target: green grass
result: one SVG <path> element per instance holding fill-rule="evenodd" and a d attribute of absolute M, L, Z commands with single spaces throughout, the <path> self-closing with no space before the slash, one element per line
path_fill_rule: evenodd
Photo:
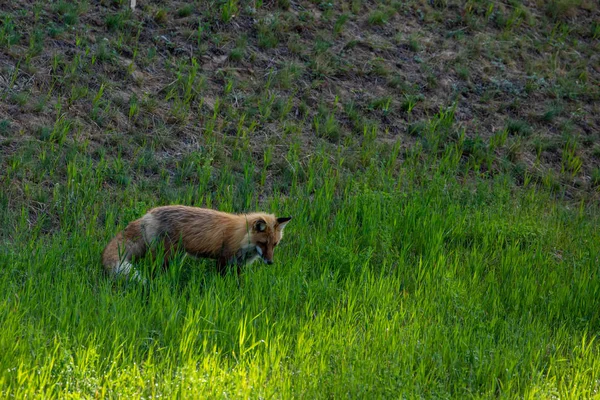
<path fill-rule="evenodd" d="M 271 196 L 261 208 L 294 216 L 272 266 L 251 265 L 238 283 L 234 276 L 217 276 L 211 262 L 184 259 L 152 281 L 146 293 L 140 285 L 115 285 L 101 275 L 98 257 L 105 243 L 125 221 L 138 217 L 150 205 L 172 201 L 189 203 L 205 194 L 204 186 L 185 188 L 186 193 L 163 199 L 143 196 L 144 189 L 130 184 L 119 202 L 108 202 L 101 188 L 110 168 L 92 168 L 92 160 L 75 156 L 68 166 L 69 185 L 56 189 L 48 215 L 27 210 L 12 216 L 11 246 L 4 247 L 0 283 L 3 294 L 0 362 L 2 397 L 128 396 L 343 397 L 349 394 L 362 397 L 413 397 L 566 396 L 574 390 L 586 397 L 598 390 L 599 353 L 594 334 L 600 324 L 597 213 L 567 208 L 534 187 L 516 191 L 506 177 L 464 185 L 451 177 L 458 158 L 451 151 L 427 167 L 414 158 L 395 174 L 393 155 L 351 177 L 340 176 L 325 153 L 317 153 L 309 163 L 307 184 L 295 187 L 288 197 Z M 233 204 L 254 204 L 253 185 L 244 199 L 220 185 L 207 202 L 226 210 L 240 209 Z M 58 218 L 61 229 L 50 235 L 43 233 L 51 218 Z M 223 172 L 220 181 L 231 179 Z"/>
<path fill-rule="evenodd" d="M 516 135 L 527 136 L 531 135 L 531 127 L 525 121 L 519 120 L 515 120 L 509 119 L 506 124 L 506 130 L 511 134 Z"/>
<path fill-rule="evenodd" d="M 193 6 L 188 4 L 183 6 L 177 10 L 177 16 L 181 18 L 188 17 L 193 13 L 194 9 L 194 7 Z"/>
<path fill-rule="evenodd" d="M 599 73 L 591 67 L 598 48 L 594 2 L 564 0 L 547 3 L 455 2 L 235 2 L 140 4 L 133 13 L 122 0 L 105 2 L 16 2 L 0 14 L 0 48 L 3 54 L 0 118 L 0 376 L 0 398 L 151 398 L 594 398 L 600 389 L 600 315 L 599 224 L 600 150 L 596 136 Z M 176 203 L 210 207 L 233 212 L 260 210 L 293 217 L 271 265 L 249 265 L 241 277 L 217 275 L 213 261 L 180 258 L 145 286 L 105 278 L 99 256 L 109 239 L 152 206 Z M 144 273 L 157 268 L 161 260 L 143 259 L 136 264 Z"/>
<path fill-rule="evenodd" d="M 387 13 L 383 10 L 374 10 L 369 14 L 368 19 L 369 24 L 374 25 L 383 25 L 387 22 L 388 18 L 388 17 Z"/>

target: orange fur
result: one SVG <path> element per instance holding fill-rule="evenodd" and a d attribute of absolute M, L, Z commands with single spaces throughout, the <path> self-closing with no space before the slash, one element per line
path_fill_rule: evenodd
<path fill-rule="evenodd" d="M 149 249 L 154 256 L 153 245 L 157 242 L 163 242 L 165 254 L 165 268 L 180 245 L 188 254 L 198 257 L 216 259 L 218 268 L 221 273 L 225 273 L 227 264 L 236 264 L 239 274 L 239 265 L 252 262 L 260 256 L 266 263 L 273 263 L 273 250 L 282 237 L 284 228 L 291 218 L 277 218 L 271 214 L 260 213 L 240 214 L 231 214 L 209 209 L 176 205 L 153 208 L 141 218 L 132 222 L 112 239 L 103 251 L 102 262 L 106 271 L 114 275 L 122 273 L 126 275 L 130 272 L 132 258 L 144 256 Z"/>

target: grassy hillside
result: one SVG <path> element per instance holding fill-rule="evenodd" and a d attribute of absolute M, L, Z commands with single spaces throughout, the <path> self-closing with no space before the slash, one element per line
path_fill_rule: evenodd
<path fill-rule="evenodd" d="M 600 180 L 600 8 L 595 1 L 455 1 L 241 2 L 141 2 L 131 11 L 126 2 L 15 1 L 1 6 L 0 17 L 0 393 L 2 397 L 145 397 L 309 398 L 336 397 L 385 398 L 595 397 L 600 389 L 600 348 L 596 342 L 600 323 L 600 243 L 598 199 Z M 294 216 L 271 267 L 254 263 L 241 277 L 216 275 L 213 262 L 181 259 L 145 287 L 107 280 L 101 273 L 100 254 L 108 239 L 149 207 L 169 203 L 201 205 L 237 212 L 259 209 Z M 157 265 L 146 259 L 138 266 L 145 271 Z"/>

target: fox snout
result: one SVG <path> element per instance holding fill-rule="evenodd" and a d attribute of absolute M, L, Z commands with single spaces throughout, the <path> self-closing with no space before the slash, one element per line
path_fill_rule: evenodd
<path fill-rule="evenodd" d="M 273 264 L 273 260 L 272 251 L 271 249 L 271 257 L 267 256 L 269 255 L 264 253 L 266 252 L 262 250 L 260 246 L 257 245 L 256 247 L 256 251 L 257 253 L 264 262 L 269 265 Z M 267 252 L 268 254 L 268 250 L 267 248 Z"/>

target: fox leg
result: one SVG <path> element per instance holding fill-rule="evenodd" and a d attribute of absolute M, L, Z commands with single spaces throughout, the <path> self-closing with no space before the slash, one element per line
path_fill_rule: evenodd
<path fill-rule="evenodd" d="M 163 239 L 164 248 L 163 269 L 167 269 L 173 257 L 177 252 L 179 248 L 178 243 L 173 241 L 172 239 L 167 236 Z"/>
<path fill-rule="evenodd" d="M 223 255 L 222 255 L 217 259 L 216 264 L 217 270 L 219 274 L 223 276 L 226 274 L 227 270 L 227 266 L 228 262 L 227 258 Z"/>
<path fill-rule="evenodd" d="M 227 273 L 230 267 L 234 269 L 237 276 L 239 278 L 241 274 L 241 267 L 237 259 L 232 259 L 232 257 L 228 257 L 226 254 L 222 254 L 217 258 L 216 262 L 217 272 L 224 277 Z"/>

